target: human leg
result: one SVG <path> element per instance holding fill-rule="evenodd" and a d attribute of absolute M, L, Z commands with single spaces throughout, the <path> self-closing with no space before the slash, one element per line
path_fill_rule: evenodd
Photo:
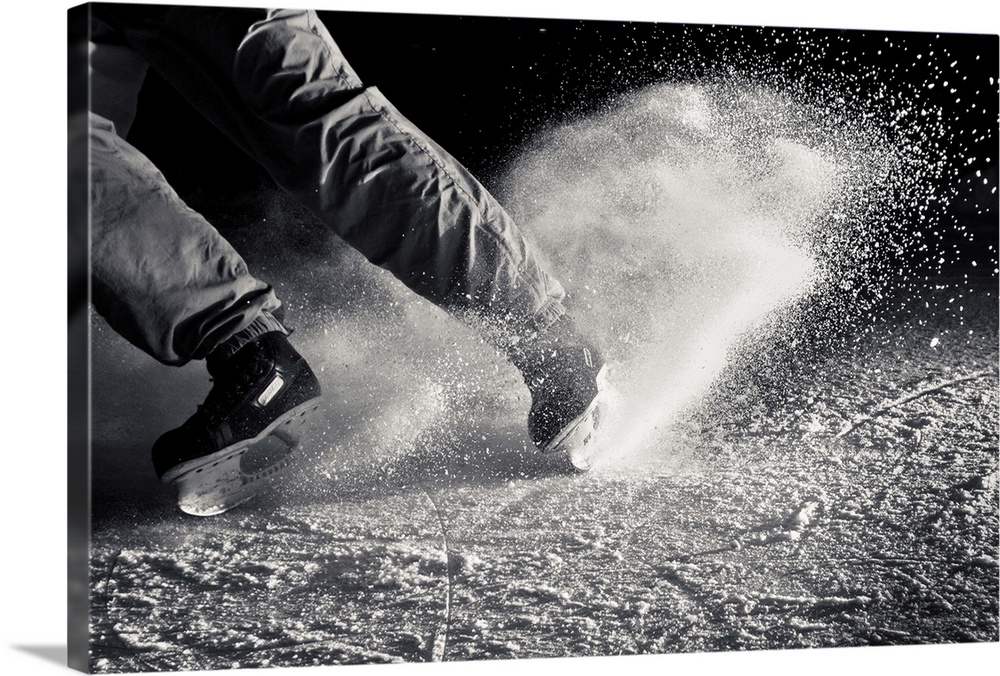
<path fill-rule="evenodd" d="M 580 368 L 592 382 L 600 369 L 592 373 L 583 354 L 600 361 L 600 355 L 568 323 L 558 324 L 560 331 L 547 331 L 564 313 L 564 288 L 542 266 L 537 255 L 503 208 L 464 167 L 411 124 L 376 89 L 364 86 L 313 12 L 278 10 L 252 15 L 223 9 L 171 8 L 137 14 L 111 14 L 133 47 L 201 112 L 263 166 L 276 182 L 374 263 L 389 270 L 414 291 L 470 323 L 510 355 L 530 383 L 556 363 L 546 358 L 552 349 L 566 349 L 581 358 L 562 361 L 564 369 Z M 593 405 L 573 395 L 563 402 L 570 410 L 557 416 L 573 426 Z M 535 438 L 540 447 L 551 447 L 552 438 Z"/>
<path fill-rule="evenodd" d="M 274 139 L 278 130 L 295 129 L 286 142 L 267 147 L 265 165 L 280 184 L 325 219 L 348 232 L 347 239 L 371 260 L 391 270 L 412 289 L 474 324 L 505 351 L 524 376 L 533 398 L 528 431 L 538 447 L 546 451 L 565 450 L 572 455 L 592 441 L 606 370 L 603 356 L 564 314 L 562 286 L 542 267 L 534 251 L 502 206 L 461 164 L 404 118 L 376 89 L 364 87 L 314 13 L 277 10 L 251 25 L 237 52 L 233 69 L 238 92 L 262 123 L 262 133 Z"/>
<path fill-rule="evenodd" d="M 146 67 L 140 57 L 105 31 L 91 48 L 91 109 L 89 124 L 91 229 L 90 234 L 90 274 L 93 306 L 126 339 L 164 363 L 181 365 L 191 359 L 205 358 L 214 384 L 206 399 L 185 423 L 161 436 L 152 449 L 154 468 L 163 481 L 178 486 L 180 507 L 186 512 L 203 515 L 224 511 L 254 495 L 264 484 L 261 480 L 284 466 L 297 441 L 297 427 L 307 413 L 318 407 L 320 388 L 313 372 L 286 339 L 287 331 L 272 313 L 280 307 L 272 288 L 251 276 L 240 256 L 204 218 L 186 206 L 151 162 L 119 134 L 114 122 L 100 115 L 106 113 L 128 128 L 135 114 L 135 101 Z M 268 445 L 270 455 L 259 456 L 254 468 L 246 469 L 240 460 L 249 450 Z"/>
<path fill-rule="evenodd" d="M 279 185 L 374 263 L 389 270 L 414 291 L 481 329 L 499 345 L 538 325 L 546 325 L 562 314 L 563 287 L 541 266 L 538 257 L 504 209 L 464 167 L 411 124 L 374 88 L 364 86 L 314 12 L 278 10 L 253 14 L 238 10 L 203 8 L 171 8 L 158 13 L 121 11 L 109 15 L 129 41 L 188 101 L 262 165 Z"/>
<path fill-rule="evenodd" d="M 280 305 L 271 287 L 251 276 L 242 258 L 205 219 L 185 205 L 150 161 L 116 134 L 113 124 L 94 114 L 90 121 L 91 175 L 91 277 L 93 306 L 119 334 L 162 362 L 179 365 L 196 358 L 202 358 L 239 333 L 249 339 L 269 330 L 285 331 L 272 314 Z"/>

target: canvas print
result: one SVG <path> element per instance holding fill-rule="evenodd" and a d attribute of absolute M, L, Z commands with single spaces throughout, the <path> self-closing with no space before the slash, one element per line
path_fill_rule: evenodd
<path fill-rule="evenodd" d="M 70 663 L 79 670 L 109 673 L 998 641 L 997 35 L 97 3 L 70 9 L 70 618 Z"/>

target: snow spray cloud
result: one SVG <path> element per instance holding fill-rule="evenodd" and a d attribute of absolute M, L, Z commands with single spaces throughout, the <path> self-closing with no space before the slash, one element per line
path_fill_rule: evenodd
<path fill-rule="evenodd" d="M 693 45 L 658 76 L 673 83 L 637 87 L 610 106 L 543 131 L 510 161 L 506 177 L 491 186 L 572 294 L 572 312 L 608 353 L 620 402 L 608 436 L 614 446 L 607 462 L 616 466 L 642 460 L 678 413 L 702 396 L 725 369 L 751 367 L 738 361 L 746 346 L 795 345 L 796 336 L 781 332 L 807 323 L 804 310 L 819 307 L 825 323 L 851 324 L 856 334 L 875 324 L 876 303 L 901 288 L 919 292 L 916 281 L 946 257 L 934 236 L 944 229 L 931 206 L 948 201 L 940 181 L 955 163 L 946 154 L 963 143 L 954 141 L 956 123 L 927 95 L 960 78 L 944 71 L 968 64 L 939 45 L 908 51 L 911 46 L 936 38 L 890 36 L 860 57 L 847 32 L 692 27 L 670 44 Z M 411 452 L 418 436 L 446 437 L 452 428 L 524 427 L 525 393 L 515 374 L 447 317 L 333 242 L 336 266 L 323 259 L 314 267 L 296 263 L 290 285 L 299 287 L 315 324 L 311 331 L 298 313 L 301 342 L 328 379 L 338 401 L 332 444 L 344 449 L 343 457 L 360 455 L 390 462 Z M 902 83 L 889 77 L 902 65 L 928 79 Z M 742 36 L 787 52 L 752 49 Z M 877 67 L 855 67 L 881 59 Z"/>
<path fill-rule="evenodd" d="M 868 220 L 859 215 L 857 205 L 871 203 L 872 191 L 901 159 L 866 128 L 829 124 L 821 114 L 776 91 L 741 81 L 696 85 L 660 84 L 624 98 L 606 113 L 546 131 L 512 166 L 502 190 L 516 219 L 540 243 L 554 271 L 572 291 L 572 312 L 597 335 L 612 363 L 615 398 L 601 463 L 620 466 L 628 459 L 639 460 L 680 410 L 701 396 L 729 362 L 736 340 L 768 339 L 765 324 L 809 294 L 852 283 L 848 274 L 880 239 Z"/>

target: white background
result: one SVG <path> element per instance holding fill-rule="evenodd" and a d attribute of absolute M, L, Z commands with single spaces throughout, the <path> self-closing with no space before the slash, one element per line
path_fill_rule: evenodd
<path fill-rule="evenodd" d="M 5 298 L 0 365 L 3 421 L 12 434 L 0 449 L 3 504 L 2 598 L 3 632 L 0 642 L 0 673 L 18 675 L 64 673 L 66 570 L 66 469 L 66 338 L 65 73 L 66 11 L 72 2 L 34 2 L 5 5 L 0 22 L 2 114 L 0 165 L 5 216 L 0 224 L 1 280 Z M 828 2 L 727 2 L 712 0 L 678 3 L 616 0 L 612 2 L 524 0 L 466 2 L 433 0 L 406 3 L 383 0 L 318 0 L 300 3 L 322 9 L 341 9 L 530 16 L 759 25 L 992 33 L 1000 32 L 995 5 L 987 0 L 886 2 L 847 0 Z M 925 674 L 994 670 L 1000 661 L 1000 643 L 982 645 L 898 647 L 701 655 L 482 662 L 460 664 L 351 667 L 350 672 L 436 675 L 467 673 L 534 675 L 627 670 L 635 673 L 806 674 L 880 673 Z M 309 669 L 236 670 L 238 674 L 342 674 L 345 667 L 318 667 Z M 263 5 L 259 2 L 187 0 L 187 4 Z"/>

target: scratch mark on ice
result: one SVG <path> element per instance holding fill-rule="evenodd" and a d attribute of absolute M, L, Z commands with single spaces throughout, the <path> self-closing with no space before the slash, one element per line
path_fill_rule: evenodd
<path fill-rule="evenodd" d="M 443 546 L 446 558 L 446 576 L 445 617 L 440 631 L 435 635 L 430 652 L 430 662 L 440 662 L 444 661 L 451 624 L 451 613 L 452 599 L 454 587 L 453 570 L 452 564 L 454 557 L 450 548 L 447 523 L 441 510 L 431 493 L 422 482 L 417 482 L 429 502 L 438 521 L 441 530 Z"/>
<path fill-rule="evenodd" d="M 891 409 L 932 393 L 944 390 L 949 387 L 969 381 L 989 376 L 996 376 L 996 370 L 984 370 L 929 387 L 923 389 L 892 401 L 869 413 L 856 416 L 836 434 L 835 439 L 839 439 Z"/>

